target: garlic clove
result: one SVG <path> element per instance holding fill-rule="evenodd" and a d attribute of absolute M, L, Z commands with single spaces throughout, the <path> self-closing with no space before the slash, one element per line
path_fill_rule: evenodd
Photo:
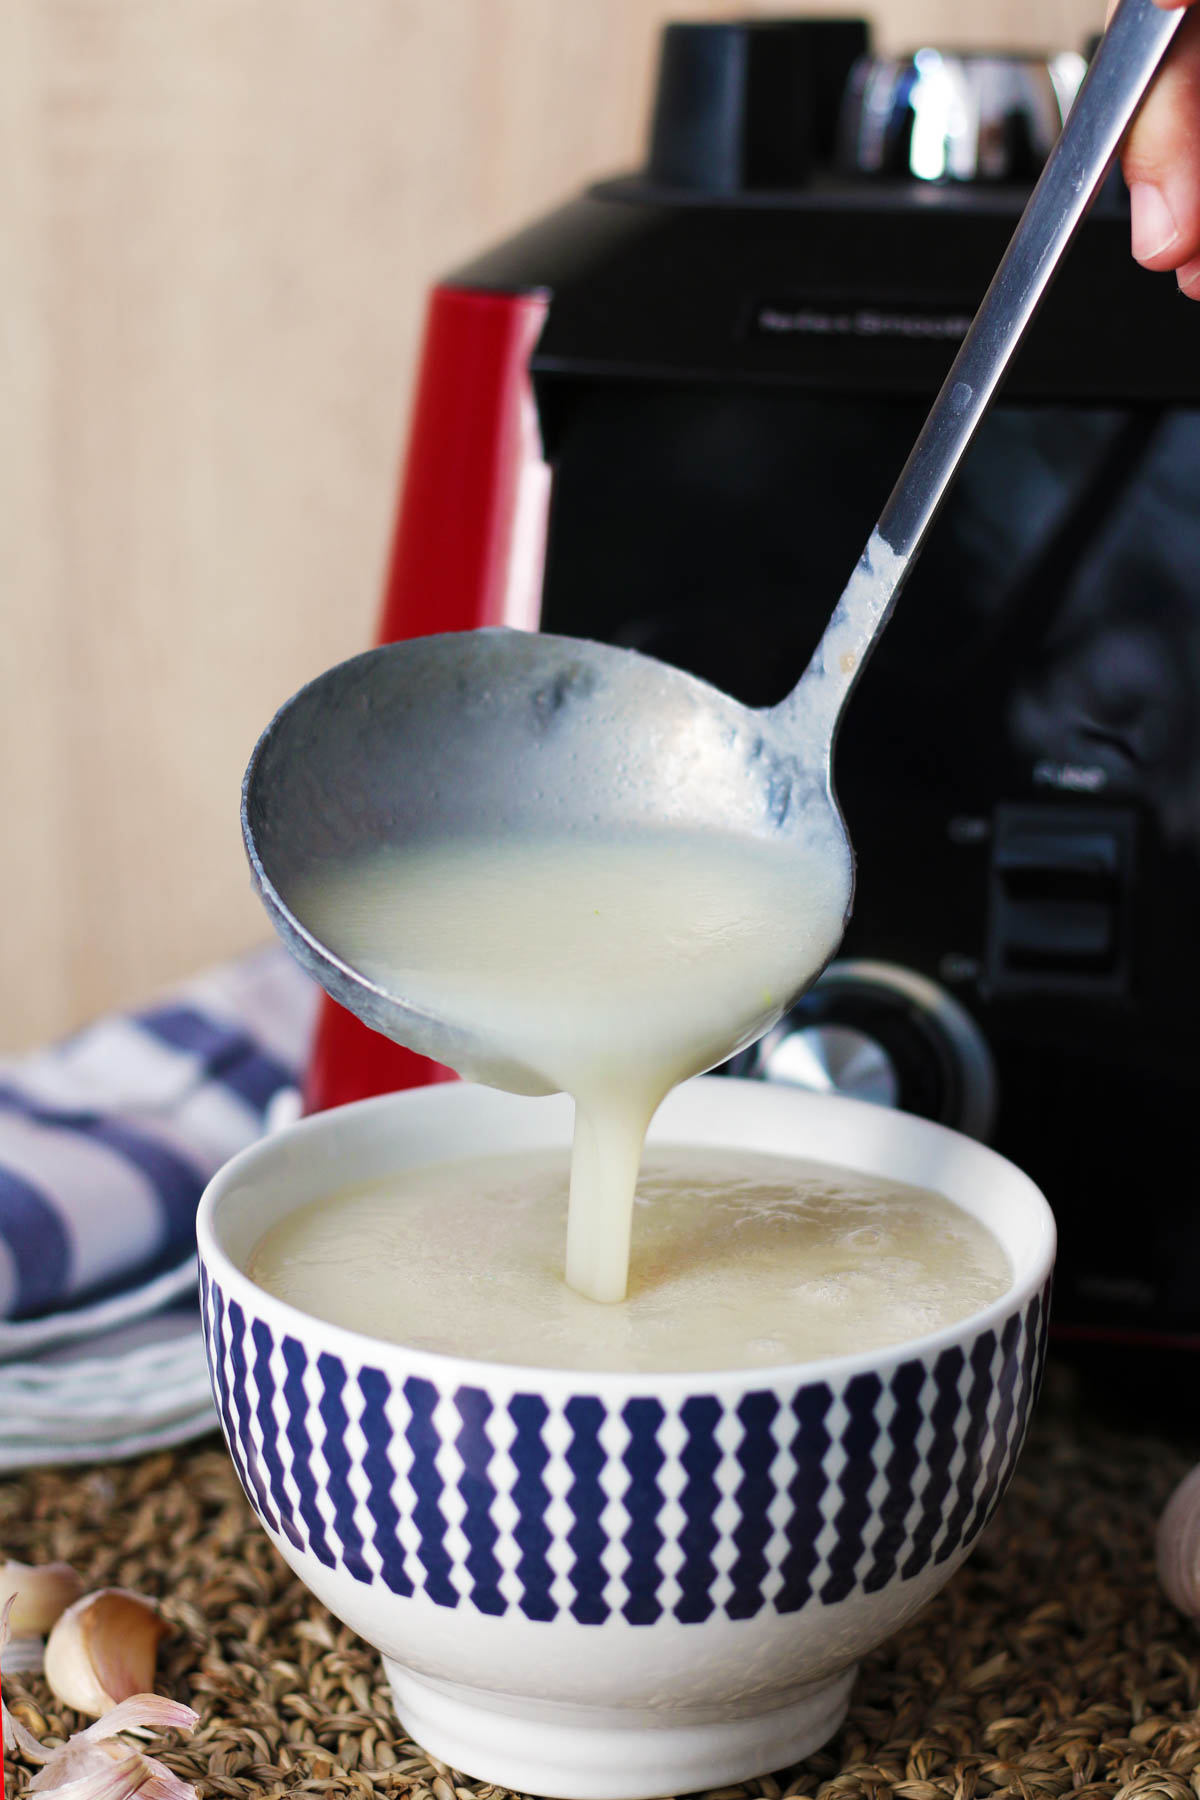
<path fill-rule="evenodd" d="M 61 1800 L 128 1800 L 144 1788 L 149 1778 L 148 1760 L 119 1740 L 107 1740 L 104 1744 L 82 1745 L 76 1736 L 54 1754 L 28 1784 L 28 1793 L 58 1792 Z"/>
<path fill-rule="evenodd" d="M 82 1579 L 70 1565 L 60 1562 L 36 1566 L 8 1559 L 0 1564 L 0 1606 L 12 1597 L 13 1604 L 9 1619 L 12 1636 L 17 1639 L 46 1635 L 66 1608 L 80 1597 L 83 1587 Z"/>
<path fill-rule="evenodd" d="M 198 1800 L 195 1787 L 176 1775 L 157 1759 L 144 1756 L 143 1760 L 150 1772 L 147 1780 L 141 1790 L 142 1800 Z"/>
<path fill-rule="evenodd" d="M 169 1629 L 153 1605 L 141 1596 L 127 1590 L 111 1588 L 87 1595 L 66 1610 L 53 1627 L 45 1648 L 44 1675 L 55 1695 L 63 1703 L 96 1719 L 133 1695 L 147 1692 L 153 1688 L 158 1641 Z"/>
<path fill-rule="evenodd" d="M 165 1765 L 115 1735 L 120 1732 L 176 1729 L 191 1733 L 199 1717 L 190 1707 L 146 1692 L 129 1698 L 88 1728 L 72 1735 L 66 1743 L 48 1752 L 26 1733 L 26 1743 L 16 1743 L 27 1759 L 44 1764 L 28 1785 L 28 1793 L 59 1792 L 61 1800 L 126 1800 L 135 1793 L 144 1793 L 144 1800 L 197 1800 L 195 1788 L 172 1773 Z"/>
<path fill-rule="evenodd" d="M 196 1788 L 175 1775 L 162 1763 L 129 1747 L 117 1738 L 90 1745 L 82 1745 L 78 1733 L 32 1778 L 26 1791 L 31 1794 L 56 1793 L 59 1800 L 130 1800 L 138 1794 L 144 1800 L 197 1800 Z"/>
<path fill-rule="evenodd" d="M 28 1762 L 42 1765 L 28 1784 L 28 1793 L 56 1792 L 60 1800 L 131 1800 L 140 1793 L 142 1800 L 197 1800 L 196 1790 L 160 1762 L 116 1736 L 118 1732 L 175 1729 L 191 1732 L 199 1720 L 192 1708 L 150 1692 L 138 1692 L 104 1713 L 94 1724 L 72 1735 L 65 1744 L 49 1750 L 10 1714 L 0 1695 L 0 1741 L 16 1749 Z M 0 1652 L 9 1643 L 9 1621 L 15 1603 L 12 1597 L 0 1607 Z M 139 1596 L 108 1590 L 143 1607 L 149 1607 Z M 0 1775 L 0 1800 L 3 1795 L 3 1779 Z"/>
<path fill-rule="evenodd" d="M 1200 1619 L 1200 1464 L 1182 1480 L 1171 1496 L 1159 1522 L 1156 1547 L 1159 1579 L 1168 1599 L 1184 1613 L 1195 1619 Z"/>
<path fill-rule="evenodd" d="M 189 1706 L 150 1692 L 140 1692 L 125 1700 L 77 1735 L 85 1741 L 99 1741 L 122 1732 L 163 1731 L 174 1729 L 190 1733 L 198 1723 L 199 1715 Z"/>

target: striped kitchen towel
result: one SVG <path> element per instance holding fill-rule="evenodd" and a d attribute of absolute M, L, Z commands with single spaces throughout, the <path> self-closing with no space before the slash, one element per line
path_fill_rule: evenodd
<path fill-rule="evenodd" d="M 138 1313 L 164 1305 L 194 1284 L 194 1221 L 197 1202 L 208 1179 L 225 1160 L 263 1133 L 272 1107 L 294 1090 L 308 1053 L 317 990 L 281 949 L 269 949 L 203 975 L 141 1012 L 104 1018 L 56 1047 L 0 1063 L 0 1360 L 128 1317 L 131 1290 L 139 1294 Z"/>

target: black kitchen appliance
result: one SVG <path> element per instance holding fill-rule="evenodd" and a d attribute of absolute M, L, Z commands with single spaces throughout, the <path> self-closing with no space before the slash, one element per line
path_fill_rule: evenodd
<path fill-rule="evenodd" d="M 837 750 L 837 782 L 858 859 L 857 902 L 839 961 L 769 1038 L 737 1060 L 738 1072 L 848 1088 L 985 1136 L 1042 1184 L 1061 1222 L 1056 1318 L 1061 1336 L 1200 1348 L 1200 1232 L 1189 1159 L 1200 1074 L 1200 309 L 1130 260 L 1127 196 L 1114 174 L 1086 223 L 975 447 L 852 703 Z M 863 23 L 798 20 L 668 27 L 646 168 L 600 185 L 449 278 L 436 292 L 383 635 L 502 617 L 634 646 L 691 670 L 753 705 L 779 700 L 805 665 L 1014 226 L 1071 84 L 1071 60 L 961 57 L 927 49 L 906 60 L 872 58 Z M 453 438 L 460 471 L 491 453 L 498 402 L 452 418 L 435 404 L 448 379 L 498 394 L 507 357 L 513 407 L 536 407 L 533 436 L 491 456 L 493 506 L 512 606 L 450 607 L 451 576 L 428 582 L 455 547 L 413 548 L 466 476 L 430 471 L 436 427 Z M 476 364 L 446 346 L 452 310 L 509 301 L 535 323 Z M 533 465 L 550 471 L 548 512 L 529 511 Z"/>

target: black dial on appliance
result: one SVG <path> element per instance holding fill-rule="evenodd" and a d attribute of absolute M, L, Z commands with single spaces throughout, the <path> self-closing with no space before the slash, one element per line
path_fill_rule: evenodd
<path fill-rule="evenodd" d="M 990 1052 L 975 1022 L 942 987 L 906 968 L 863 960 L 836 961 L 765 1037 L 729 1062 L 729 1074 L 778 1081 L 817 1090 L 838 1092 L 893 1106 L 982 1138 L 989 1136 L 995 1108 L 995 1072 Z"/>

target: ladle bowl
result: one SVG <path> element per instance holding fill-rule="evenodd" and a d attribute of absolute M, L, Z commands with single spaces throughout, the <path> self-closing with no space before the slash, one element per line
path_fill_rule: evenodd
<path fill-rule="evenodd" d="M 828 758 L 810 763 L 799 753 L 778 710 L 751 710 L 697 679 L 630 650 L 547 634 L 486 630 L 426 637 L 366 652 L 318 676 L 282 707 L 256 746 L 244 783 L 243 822 L 254 879 L 276 927 L 291 952 L 331 994 L 372 1027 L 478 1080 L 521 1093 L 548 1091 L 534 1072 L 495 1056 L 460 1024 L 438 1018 L 379 986 L 340 958 L 305 925 L 302 895 L 323 869 L 384 848 L 417 847 L 440 839 L 549 834 L 603 839 L 645 828 L 683 827 L 778 841 L 826 832 L 835 853 L 846 842 L 830 784 Z"/>

